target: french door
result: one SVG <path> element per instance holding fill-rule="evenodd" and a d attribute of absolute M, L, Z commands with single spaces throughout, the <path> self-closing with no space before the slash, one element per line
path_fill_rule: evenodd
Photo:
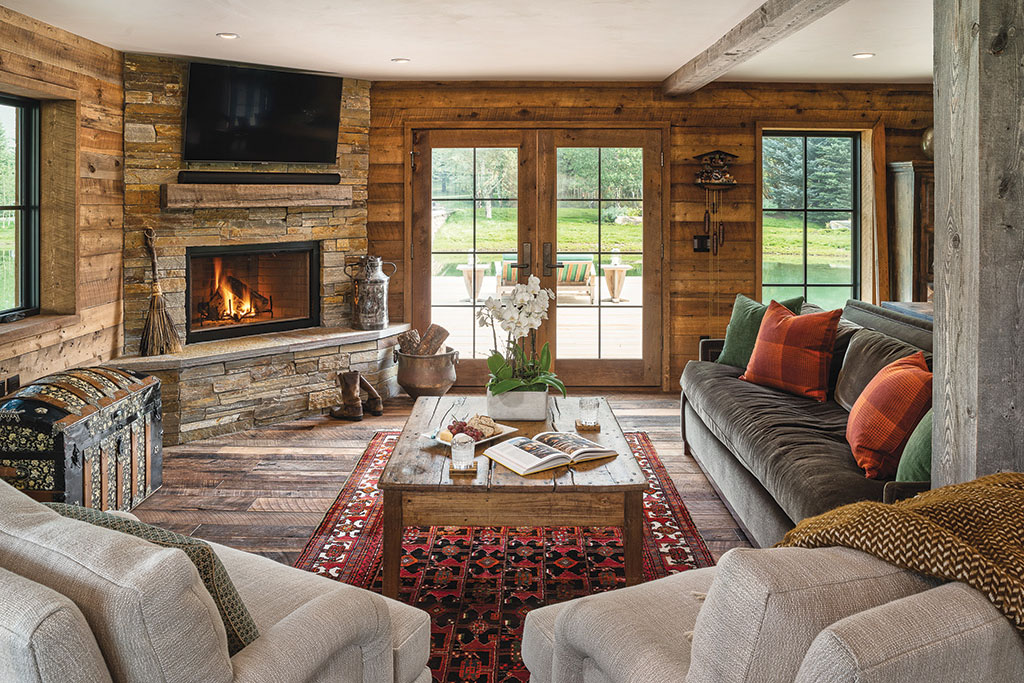
<path fill-rule="evenodd" d="M 411 296 L 412 323 L 421 329 L 433 321 L 450 331 L 449 344 L 460 351 L 459 385 L 481 385 L 487 373 L 484 361 L 496 344 L 491 329 L 477 326 L 476 313 L 488 297 L 500 297 L 533 274 L 557 294 L 546 321 L 538 332 L 538 345 L 549 342 L 559 376 L 570 386 L 640 386 L 660 384 L 662 345 L 661 308 L 662 212 L 663 192 L 661 130 L 652 129 L 471 129 L 414 131 Z"/>

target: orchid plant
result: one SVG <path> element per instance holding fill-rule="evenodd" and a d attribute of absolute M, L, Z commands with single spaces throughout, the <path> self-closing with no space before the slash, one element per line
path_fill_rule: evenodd
<path fill-rule="evenodd" d="M 487 387 L 493 395 L 514 391 L 544 391 L 553 386 L 565 396 L 566 388 L 551 369 L 552 362 L 549 345 L 545 342 L 538 355 L 536 347 L 537 330 L 548 317 L 548 308 L 555 295 L 551 289 L 541 289 L 539 277 L 531 275 L 526 284 L 515 284 L 510 294 L 500 298 L 488 297 L 477 316 L 480 327 L 491 326 L 494 343 L 492 354 L 487 360 L 490 377 Z M 499 350 L 498 326 L 505 335 L 504 348 Z M 524 347 L 529 337 L 529 355 Z"/>

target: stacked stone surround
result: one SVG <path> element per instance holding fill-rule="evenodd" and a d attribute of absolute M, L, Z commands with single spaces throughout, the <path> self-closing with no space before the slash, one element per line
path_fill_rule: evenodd
<path fill-rule="evenodd" d="M 124 154 L 124 355 L 138 354 L 139 340 L 151 293 L 150 263 L 142 232 L 149 227 L 155 231 L 158 273 L 165 298 L 182 340 L 185 336 L 185 255 L 187 246 L 221 246 L 319 240 L 321 251 L 321 314 L 324 327 L 347 326 L 350 318 L 348 298 L 352 284 L 343 269 L 347 258 L 367 253 L 366 212 L 370 81 L 344 78 L 340 121 L 337 165 L 237 164 L 224 163 L 186 164 L 182 158 L 184 109 L 187 60 L 135 54 L 124 55 Z M 353 186 L 353 200 L 348 206 L 314 207 L 168 210 L 160 209 L 160 184 L 176 184 L 178 171 L 183 170 L 242 170 L 308 172 L 340 172 L 343 184 Z"/>
<path fill-rule="evenodd" d="M 410 328 L 407 324 L 396 324 L 380 331 L 315 328 L 189 345 L 182 354 L 117 359 L 108 363 L 113 366 L 153 374 L 162 381 L 164 445 L 174 445 L 321 413 L 342 403 L 337 375 L 348 370 L 359 370 L 386 398 L 397 393 L 397 368 L 392 357 L 397 335 Z"/>

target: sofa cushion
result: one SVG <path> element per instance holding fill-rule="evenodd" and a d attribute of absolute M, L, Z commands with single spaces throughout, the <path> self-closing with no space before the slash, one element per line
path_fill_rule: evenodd
<path fill-rule="evenodd" d="M 921 419 L 909 438 L 905 447 L 898 466 L 895 481 L 900 482 L 919 482 L 930 481 L 931 477 L 932 443 L 932 435 L 933 423 L 932 410 L 929 410 Z"/>
<path fill-rule="evenodd" d="M 111 679 L 93 634 L 79 608 L 67 597 L 49 588 L 6 570 L 0 568 L 0 584 L 2 588 L 0 604 L 0 681 L 33 681 L 39 683 L 105 683 Z"/>
<path fill-rule="evenodd" d="M 3 482 L 0 484 L 0 565 L 67 596 L 78 606 L 91 628 L 114 680 L 126 682 L 173 681 L 194 680 L 197 671 L 203 671 L 205 681 L 231 681 L 232 675 L 225 630 L 218 611 L 195 568 L 181 550 L 159 547 L 137 538 L 61 516 Z"/>
<path fill-rule="evenodd" d="M 893 362 L 881 370 L 864 389 L 851 410 L 847 430 L 847 438 L 857 462 L 869 478 L 890 479 L 895 475 L 900 456 L 911 433 L 931 406 L 932 392 L 932 374 L 927 368 L 922 351 Z"/>
<path fill-rule="evenodd" d="M 386 609 L 390 623 L 394 678 L 395 683 L 410 683 L 417 680 L 427 666 L 430 644 L 430 621 L 426 612 L 356 587 L 283 565 L 270 559 L 211 543 L 233 580 L 242 599 L 246 602 L 257 625 L 264 634 L 295 611 L 327 593 L 339 593 L 351 595 L 351 602 L 367 600 Z M 369 619 L 370 614 L 360 615 L 356 618 Z M 308 629 L 312 625 L 307 624 L 305 638 L 309 639 Z"/>
<path fill-rule="evenodd" d="M 838 322 L 832 357 L 830 365 L 828 386 L 830 398 L 834 393 L 840 372 L 852 337 L 862 327 L 841 317 Z M 800 310 L 800 315 L 825 312 L 820 306 L 809 302 L 804 302 Z"/>
<path fill-rule="evenodd" d="M 219 558 L 207 542 L 172 532 L 134 520 L 79 506 L 50 502 L 47 506 L 64 516 L 137 537 L 159 546 L 182 549 L 195 566 L 205 586 L 216 604 L 227 633 L 229 655 L 233 655 L 260 636 L 259 632 Z"/>
<path fill-rule="evenodd" d="M 695 623 L 687 683 L 788 683 L 794 680 L 806 652 L 821 630 L 846 616 L 934 587 L 937 582 L 855 550 L 843 548 L 800 549 L 794 548 L 774 548 L 758 550 L 735 549 L 726 553 L 719 562 L 716 576 Z"/>
<path fill-rule="evenodd" d="M 851 410 L 854 404 L 867 385 L 882 368 L 899 359 L 904 358 L 922 350 L 907 343 L 874 330 L 863 329 L 856 332 L 851 339 L 836 386 L 835 400 L 847 410 Z M 926 352 L 925 359 L 930 369 L 931 366 L 931 354 Z"/>
<path fill-rule="evenodd" d="M 713 433 L 760 482 L 794 523 L 845 504 L 862 500 L 881 500 L 884 483 L 866 478 L 854 459 L 845 435 L 848 413 L 833 401 L 818 402 L 738 380 L 736 368 L 705 362 L 690 361 L 685 367 L 681 382 L 689 404 Z"/>
<path fill-rule="evenodd" d="M 722 350 L 716 362 L 743 368 L 747 366 L 757 338 L 759 329 L 769 305 L 760 303 L 741 294 L 737 294 L 727 328 Z M 794 313 L 800 313 L 803 296 L 779 301 L 779 303 Z"/>
<path fill-rule="evenodd" d="M 741 379 L 820 401 L 827 399 L 828 377 L 840 310 L 797 316 L 773 300 L 769 305 L 762 322 L 751 358 Z"/>
<path fill-rule="evenodd" d="M 855 681 L 859 683 L 903 683 L 909 681 L 970 681 L 974 683 L 1000 683 L 1024 680 L 1024 640 L 1006 617 L 981 593 L 962 583 L 948 583 L 849 616 L 829 626 L 819 633 L 808 650 L 797 675 L 796 683 L 833 683 L 837 681 Z"/>

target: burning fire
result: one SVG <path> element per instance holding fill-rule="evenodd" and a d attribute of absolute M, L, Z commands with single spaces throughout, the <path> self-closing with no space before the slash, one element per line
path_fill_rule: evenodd
<path fill-rule="evenodd" d="M 251 290 L 247 287 L 241 296 L 236 296 L 226 278 L 222 278 L 222 257 L 215 257 L 213 261 L 214 273 L 213 277 L 214 291 L 220 294 L 223 304 L 223 312 L 225 317 L 240 321 L 242 318 L 256 316 L 252 305 Z"/>

